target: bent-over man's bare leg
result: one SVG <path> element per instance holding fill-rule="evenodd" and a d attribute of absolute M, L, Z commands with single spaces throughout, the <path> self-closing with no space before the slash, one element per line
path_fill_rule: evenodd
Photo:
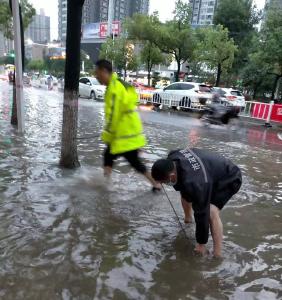
<path fill-rule="evenodd" d="M 211 204 L 210 207 L 210 224 L 211 234 L 213 239 L 214 251 L 214 256 L 216 257 L 220 257 L 221 255 L 222 250 L 223 232 L 223 226 L 220 217 L 220 211 L 215 205 Z"/>

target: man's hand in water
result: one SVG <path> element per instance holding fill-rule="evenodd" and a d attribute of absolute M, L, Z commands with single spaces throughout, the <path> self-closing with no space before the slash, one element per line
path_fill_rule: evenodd
<path fill-rule="evenodd" d="M 207 249 L 205 244 L 197 244 L 194 250 L 197 254 L 199 254 L 203 256 L 205 256 L 209 254 L 209 251 Z"/>

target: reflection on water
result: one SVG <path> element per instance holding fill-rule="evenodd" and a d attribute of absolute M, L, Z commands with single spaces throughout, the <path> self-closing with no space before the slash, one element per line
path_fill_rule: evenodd
<path fill-rule="evenodd" d="M 194 231 L 193 225 L 187 225 L 186 229 L 191 241 L 185 241 L 169 205 L 161 195 L 155 196 L 151 194 L 149 186 L 141 177 L 128 168 L 123 160 L 118 161 L 111 186 L 102 178 L 101 159 L 103 146 L 98 138 L 79 140 L 79 153 L 83 168 L 75 171 L 63 170 L 56 165 L 59 158 L 62 98 L 60 94 L 32 89 L 26 91 L 27 130 L 24 137 L 18 136 L 9 124 L 10 102 L 7 84 L 0 83 L 2 94 L 0 98 L 0 247 L 0 299 L 282 299 L 281 281 L 282 225 L 281 205 L 282 197 L 282 145 L 274 138 L 278 133 L 271 129 L 266 132 L 257 126 L 247 128 L 242 126 L 232 131 L 220 127 L 203 128 L 198 121 L 184 116 L 146 112 L 142 113 L 149 142 L 142 155 L 149 165 L 156 159 L 165 156 L 169 150 L 190 145 L 206 148 L 225 155 L 240 165 L 244 176 L 244 184 L 241 191 L 229 204 L 222 215 L 225 227 L 224 258 L 220 260 L 198 258 L 193 255 Z M 81 99 L 79 111 L 79 135 L 84 136 L 100 133 L 103 121 L 103 104 Z M 173 190 L 168 190 L 178 212 L 182 216 L 179 197 Z"/>

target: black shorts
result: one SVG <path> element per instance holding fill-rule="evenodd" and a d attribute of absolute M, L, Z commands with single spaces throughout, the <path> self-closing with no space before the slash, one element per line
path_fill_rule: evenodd
<path fill-rule="evenodd" d="M 240 169 L 238 167 L 234 167 L 232 172 L 233 173 L 229 174 L 229 177 L 214 186 L 212 190 L 210 203 L 214 205 L 220 210 L 224 209 L 223 208 L 232 197 L 234 195 L 240 190 L 242 183 L 242 177 Z M 189 200 L 189 195 L 185 195 L 185 193 L 180 192 L 183 199 L 184 198 L 187 202 L 191 202 L 193 201 Z"/>
<path fill-rule="evenodd" d="M 147 172 L 147 168 L 146 167 L 139 156 L 139 150 L 135 150 L 119 154 L 115 155 L 111 154 L 110 151 L 110 147 L 108 146 L 105 151 L 104 154 L 104 167 L 113 167 L 114 163 L 115 160 L 119 157 L 124 157 L 134 169 L 138 172 L 142 174 L 144 174 Z"/>

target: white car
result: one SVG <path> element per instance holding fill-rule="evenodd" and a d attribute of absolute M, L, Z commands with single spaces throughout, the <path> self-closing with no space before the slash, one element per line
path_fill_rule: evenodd
<path fill-rule="evenodd" d="M 219 95 L 219 99 L 223 102 L 226 104 L 224 105 L 239 107 L 239 108 L 243 108 L 246 106 L 245 99 L 245 98 L 242 92 L 238 90 L 230 88 L 216 88 L 216 87 L 211 90 Z"/>
<path fill-rule="evenodd" d="M 82 97 L 89 98 L 95 100 L 103 100 L 105 94 L 106 88 L 105 86 L 100 84 L 96 78 L 86 77 L 82 77 L 79 81 L 79 96 Z"/>
<path fill-rule="evenodd" d="M 210 104 L 212 102 L 213 96 L 211 92 L 211 88 L 204 84 L 195 83 L 191 82 L 177 82 L 169 85 L 162 90 L 156 92 L 153 96 L 153 103 L 156 105 L 165 105 L 174 107 L 178 107 L 184 109 L 200 109 L 202 105 Z"/>

